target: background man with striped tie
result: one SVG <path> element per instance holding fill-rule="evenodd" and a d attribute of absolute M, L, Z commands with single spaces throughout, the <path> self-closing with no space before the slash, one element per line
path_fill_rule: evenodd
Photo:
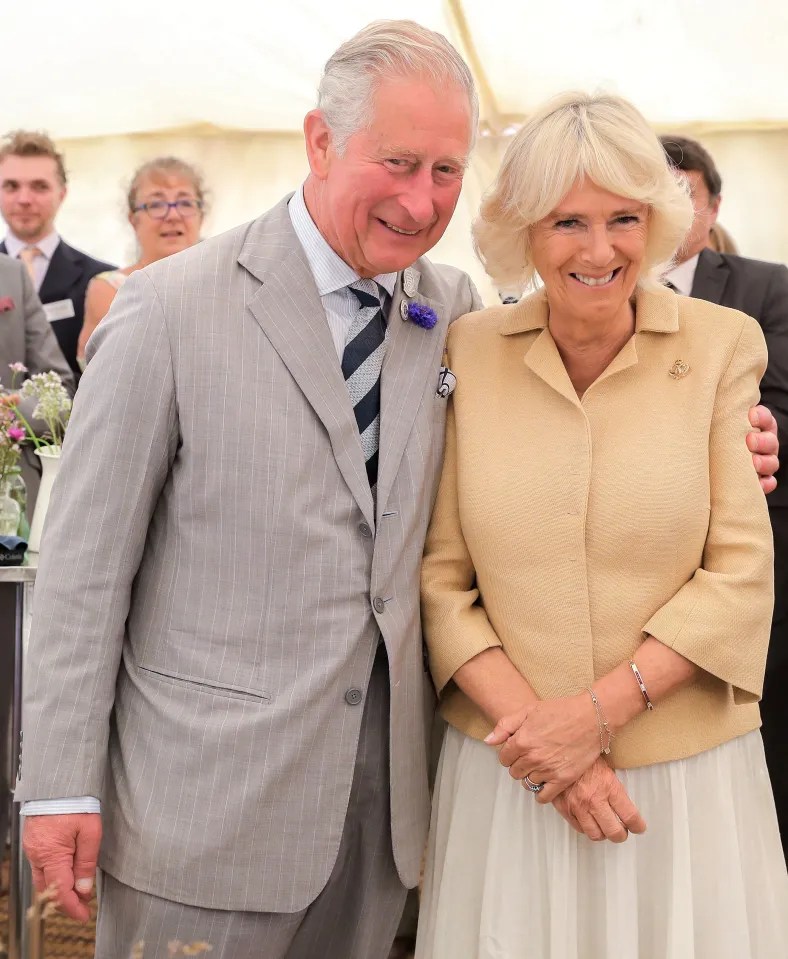
<path fill-rule="evenodd" d="M 93 353 L 79 389 L 44 541 L 27 662 L 21 797 L 26 801 L 25 842 L 38 888 L 57 881 L 64 910 L 84 917 L 103 823 L 97 958 L 120 959 L 141 938 L 151 956 L 164 955 L 169 940 L 206 940 L 220 959 L 385 959 L 409 888 L 417 883 L 428 823 L 427 746 L 433 692 L 423 665 L 419 610 L 419 571 L 424 535 L 439 478 L 447 404 L 440 364 L 449 321 L 481 305 L 467 275 L 425 260 L 453 214 L 477 121 L 476 98 L 468 68 L 445 39 L 412 23 L 387 21 L 365 28 L 330 58 L 304 129 L 311 173 L 302 188 L 256 221 L 132 274 L 89 344 Z"/>

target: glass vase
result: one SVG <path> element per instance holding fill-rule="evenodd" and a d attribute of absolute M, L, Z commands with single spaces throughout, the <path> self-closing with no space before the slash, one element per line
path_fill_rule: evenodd
<path fill-rule="evenodd" d="M 6 479 L 11 497 L 18 503 L 21 511 L 19 523 L 16 534 L 26 542 L 28 541 L 30 529 L 27 514 L 27 488 L 21 471 L 21 467 L 13 467 L 6 473 Z"/>
<path fill-rule="evenodd" d="M 19 504 L 12 495 L 8 474 L 0 482 L 0 535 L 9 536 L 16 536 L 19 526 L 22 512 Z"/>

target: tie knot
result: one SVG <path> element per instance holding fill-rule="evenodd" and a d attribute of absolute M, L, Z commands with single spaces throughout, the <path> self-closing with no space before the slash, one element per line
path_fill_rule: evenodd
<path fill-rule="evenodd" d="M 37 256 L 41 255 L 41 250 L 35 246 L 26 246 L 19 253 L 19 258 L 26 268 L 27 272 L 34 284 L 36 283 L 35 269 L 34 262 Z"/>
<path fill-rule="evenodd" d="M 373 280 L 361 279 L 348 287 L 358 300 L 361 307 L 374 307 L 378 310 L 381 306 L 381 301 L 377 284 Z"/>

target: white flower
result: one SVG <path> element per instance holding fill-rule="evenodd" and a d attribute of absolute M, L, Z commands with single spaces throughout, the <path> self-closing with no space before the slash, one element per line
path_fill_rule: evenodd
<path fill-rule="evenodd" d="M 42 419 L 46 422 L 55 445 L 61 445 L 65 428 L 69 418 L 72 406 L 72 401 L 58 374 L 52 371 L 36 374 L 23 383 L 19 392 L 23 398 L 32 398 L 37 401 L 33 414 L 34 418 Z"/>

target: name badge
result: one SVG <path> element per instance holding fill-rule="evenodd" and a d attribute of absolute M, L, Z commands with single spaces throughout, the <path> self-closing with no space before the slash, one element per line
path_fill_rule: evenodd
<path fill-rule="evenodd" d="M 66 299 L 49 303 L 43 305 L 47 320 L 51 323 L 55 321 L 71 318 L 75 316 L 75 311 L 72 299 Z"/>

